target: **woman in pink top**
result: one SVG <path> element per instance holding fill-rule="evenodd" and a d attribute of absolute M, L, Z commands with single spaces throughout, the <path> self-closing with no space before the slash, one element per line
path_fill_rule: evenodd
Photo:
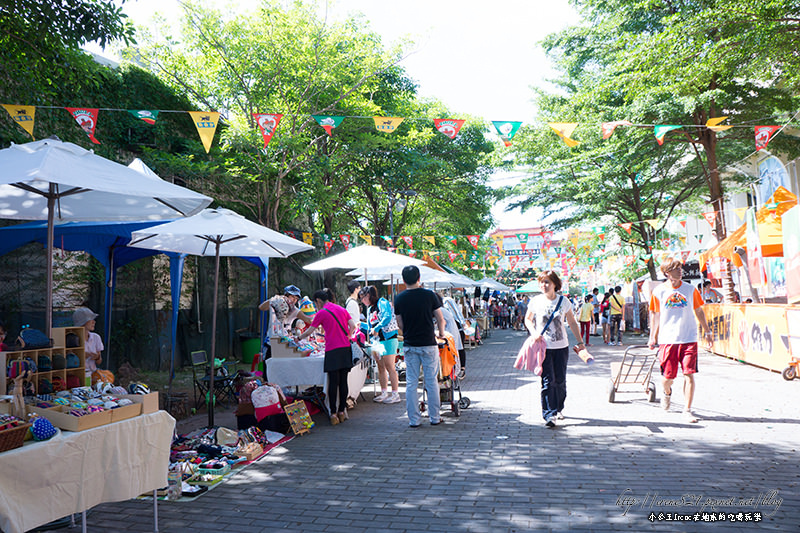
<path fill-rule="evenodd" d="M 346 400 L 349 395 L 347 377 L 352 365 L 352 354 L 350 346 L 350 339 L 356 330 L 356 325 L 352 318 L 345 308 L 333 303 L 333 295 L 330 289 L 325 288 L 314 293 L 313 297 L 317 311 L 310 326 L 299 338 L 301 340 L 307 337 L 320 326 L 324 329 L 325 337 L 324 371 L 328 374 L 328 395 L 332 426 L 349 419 L 346 410 Z"/>

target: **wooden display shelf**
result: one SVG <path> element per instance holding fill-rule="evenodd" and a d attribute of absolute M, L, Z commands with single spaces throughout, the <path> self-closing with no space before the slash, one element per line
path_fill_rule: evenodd
<path fill-rule="evenodd" d="M 59 376 L 64 380 L 65 387 L 69 388 L 67 384 L 67 377 L 76 376 L 80 385 L 85 385 L 85 356 L 84 339 L 85 331 L 83 327 L 63 327 L 52 329 L 52 336 L 54 347 L 48 348 L 0 352 L 0 394 L 7 394 L 10 381 L 7 377 L 7 365 L 11 361 L 29 358 L 38 366 L 39 356 L 45 356 L 49 358 L 51 363 L 51 370 L 34 373 L 30 380 L 33 384 L 36 395 L 40 393 L 40 380 L 48 379 L 52 382 L 52 377 Z M 73 368 L 57 369 L 52 369 L 53 355 L 61 355 L 65 357 L 68 353 L 73 353 L 79 358 L 79 365 Z M 80 343 L 78 347 L 66 348 L 66 337 L 70 332 L 77 335 Z"/>

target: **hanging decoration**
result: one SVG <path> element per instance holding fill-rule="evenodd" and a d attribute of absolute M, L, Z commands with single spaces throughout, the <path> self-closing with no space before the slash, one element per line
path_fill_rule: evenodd
<path fill-rule="evenodd" d="M 755 126 L 755 147 L 756 151 L 766 148 L 776 131 L 780 130 L 780 126 L 772 125 L 774 126 L 764 125 L 759 126 Z"/>
<path fill-rule="evenodd" d="M 467 235 L 467 238 L 470 244 L 477 250 L 478 248 L 479 240 L 479 236 L 477 235 Z"/>
<path fill-rule="evenodd" d="M 445 238 L 451 242 L 454 246 L 457 245 L 457 237 L 452 235 L 445 236 Z"/>
<path fill-rule="evenodd" d="M 191 111 L 189 112 L 196 127 L 206 152 L 209 153 L 211 144 L 217 127 L 220 113 L 216 112 L 209 112 Z"/>
<path fill-rule="evenodd" d="M 348 234 L 342 234 L 340 235 L 339 236 L 341 241 L 344 246 L 345 250 L 348 250 L 350 246 L 350 235 Z"/>
<path fill-rule="evenodd" d="M 463 119 L 434 119 L 434 123 L 435 129 L 452 140 L 456 137 L 465 122 Z"/>
<path fill-rule="evenodd" d="M 360 238 L 364 240 L 367 244 L 371 246 L 373 243 L 372 237 L 368 235 L 361 235 Z"/>
<path fill-rule="evenodd" d="M 129 113 L 136 118 L 141 120 L 150 125 L 154 125 L 157 119 L 159 111 L 155 110 L 128 110 Z"/>
<path fill-rule="evenodd" d="M 574 147 L 580 144 L 580 142 L 574 140 L 570 137 L 579 124 L 577 123 L 573 123 L 553 122 L 548 124 L 569 148 Z"/>
<path fill-rule="evenodd" d="M 619 225 L 625 229 L 630 236 L 631 233 L 632 222 L 627 222 L 625 223 L 620 223 Z"/>
<path fill-rule="evenodd" d="M 97 123 L 98 113 L 98 108 L 76 108 L 66 107 L 68 111 L 88 136 L 91 141 L 95 144 L 101 144 L 94 136 Z"/>
<path fill-rule="evenodd" d="M 394 240 L 389 236 L 383 235 L 385 236 L 381 236 L 381 237 L 384 241 L 388 243 L 389 246 L 394 246 Z"/>
<path fill-rule="evenodd" d="M 425 241 L 429 243 L 433 246 L 436 246 L 435 237 L 433 236 L 422 236 L 422 237 Z"/>
<path fill-rule="evenodd" d="M 709 119 L 706 123 L 706 127 L 715 132 L 721 132 L 733 128 L 733 125 L 718 125 L 722 122 L 728 118 L 728 116 L 724 116 L 722 117 L 718 117 Z"/>
<path fill-rule="evenodd" d="M 456 261 L 455 260 L 459 255 L 459 254 L 453 251 L 449 250 L 447 252 L 448 257 L 451 262 L 451 263 Z"/>
<path fill-rule="evenodd" d="M 313 241 L 313 234 L 309 232 L 303 232 L 302 234 L 302 238 L 304 243 L 310 245 L 312 245 Z"/>
<path fill-rule="evenodd" d="M 413 237 L 411 236 L 401 236 L 400 239 L 402 239 L 406 244 L 409 249 L 413 248 Z"/>
<path fill-rule="evenodd" d="M 261 131 L 264 142 L 264 147 L 266 149 L 273 136 L 275 131 L 278 126 L 283 115 L 281 114 L 273 114 L 253 113 L 252 115 L 256 121 Z"/>
<path fill-rule="evenodd" d="M 373 118 L 375 126 L 377 130 L 382 132 L 391 133 L 395 131 L 403 121 L 405 119 L 402 117 L 383 117 L 375 116 Z"/>
<path fill-rule="evenodd" d="M 521 121 L 512 121 L 508 122 L 504 121 L 491 121 L 505 146 L 510 146 L 512 139 L 520 127 L 522 123 Z"/>
<path fill-rule="evenodd" d="M 681 128 L 681 125 L 655 125 L 654 128 L 654 134 L 657 141 L 659 145 L 663 145 L 665 135 L 670 131 Z"/>
<path fill-rule="evenodd" d="M 704 218 L 709 224 L 713 230 L 715 227 L 717 215 L 717 211 L 711 211 L 713 212 L 708 212 L 702 213 L 702 214 Z"/>
<path fill-rule="evenodd" d="M 339 126 L 345 117 L 343 116 L 315 115 L 311 115 L 314 120 L 324 129 L 329 136 L 332 136 L 332 130 Z"/>
<path fill-rule="evenodd" d="M 602 139 L 606 140 L 612 136 L 615 130 L 619 126 L 632 126 L 632 123 L 626 120 L 618 120 L 620 121 L 605 122 L 601 124 Z"/>
<path fill-rule="evenodd" d="M 35 140 L 33 133 L 35 118 L 35 113 L 36 109 L 35 106 L 13 105 L 4 105 L 3 106 L 7 111 L 13 120 L 31 136 Z"/>

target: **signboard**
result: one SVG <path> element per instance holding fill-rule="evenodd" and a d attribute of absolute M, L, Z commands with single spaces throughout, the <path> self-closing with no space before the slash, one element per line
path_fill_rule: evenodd
<path fill-rule="evenodd" d="M 800 302 L 800 206 L 795 206 L 782 215 L 783 248 L 784 252 L 786 288 L 786 294 L 788 303 L 796 303 Z"/>

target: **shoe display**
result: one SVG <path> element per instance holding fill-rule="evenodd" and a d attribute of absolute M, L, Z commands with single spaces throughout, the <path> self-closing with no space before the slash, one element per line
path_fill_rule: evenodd
<path fill-rule="evenodd" d="M 661 400 L 661 405 L 664 410 L 669 410 L 671 403 L 671 395 L 665 393 L 662 397 Z"/>
<path fill-rule="evenodd" d="M 387 392 L 383 392 L 373 398 L 374 403 L 375 402 L 382 403 L 389 397 L 389 393 Z"/>

